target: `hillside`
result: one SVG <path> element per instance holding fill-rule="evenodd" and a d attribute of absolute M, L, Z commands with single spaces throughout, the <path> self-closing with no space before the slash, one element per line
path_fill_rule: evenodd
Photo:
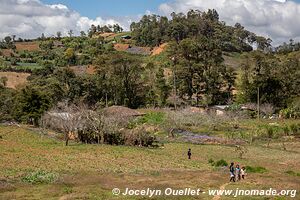
<path fill-rule="evenodd" d="M 185 13 L 172 13 L 170 17 L 155 15 L 145 15 L 138 21 L 130 23 L 130 32 L 125 30 L 118 24 L 106 24 L 115 20 L 104 19 L 89 20 L 61 4 L 45 6 L 45 11 L 52 8 L 55 14 L 63 11 L 72 25 L 78 19 L 77 27 L 90 26 L 88 30 L 60 30 L 53 34 L 45 33 L 34 39 L 19 38 L 15 35 L 7 36 L 0 40 L 0 200 L 37 200 L 41 199 L 58 200 L 89 199 L 94 200 L 119 199 L 196 200 L 263 199 L 268 200 L 299 199 L 300 180 L 300 44 L 292 40 L 275 47 L 271 40 L 248 30 L 238 22 L 231 26 L 220 20 L 219 15 L 215 9 L 206 11 L 190 10 Z M 51 25 L 53 20 L 44 20 L 41 29 L 55 30 Z M 144 193 L 154 189 L 158 192 L 172 190 L 172 194 L 163 193 L 152 196 Z M 43 5 L 41 1 L 16 1 L 20 4 Z M 26 11 L 26 7 L 16 6 L 15 10 Z M 186 194 L 194 188 L 199 194 Z M 121 7 L 127 2 L 118 2 Z M 285 3 L 293 6 L 293 1 Z M 43 10 L 33 12 L 37 14 Z"/>

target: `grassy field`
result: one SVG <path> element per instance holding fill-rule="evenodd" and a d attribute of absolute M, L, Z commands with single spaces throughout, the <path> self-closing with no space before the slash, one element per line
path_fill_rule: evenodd
<path fill-rule="evenodd" d="M 275 142 L 268 148 L 262 145 L 248 146 L 248 152 L 243 159 L 239 159 L 232 146 L 216 145 L 193 145 L 185 143 L 166 143 L 163 148 L 154 149 L 122 146 L 94 145 L 88 145 L 73 143 L 68 147 L 64 146 L 64 142 L 48 135 L 41 135 L 38 130 L 25 127 L 9 126 L 0 126 L 0 165 L 0 199 L 85 199 L 148 199 L 140 197 L 113 196 L 111 192 L 112 188 L 120 188 L 123 192 L 126 187 L 136 189 L 144 189 L 149 188 L 164 189 L 169 187 L 181 189 L 186 187 L 199 188 L 204 191 L 211 189 L 218 189 L 222 186 L 226 188 L 255 189 L 267 189 L 272 188 L 280 190 L 285 189 L 296 189 L 300 192 L 300 142 L 287 143 L 288 150 L 284 151 L 279 148 L 280 144 Z M 244 181 L 227 185 L 229 177 L 227 168 L 214 167 L 208 162 L 210 159 L 217 160 L 223 159 L 228 162 L 234 161 L 243 166 L 262 167 L 266 169 L 263 173 L 250 172 Z M 206 193 L 196 197 L 173 197 L 169 199 L 214 199 Z M 192 149 L 192 160 L 188 160 L 186 154 L 188 147 Z M 235 199 L 252 199 L 249 197 L 239 197 Z M 154 199 L 166 199 L 166 197 L 155 197 Z M 221 199 L 230 199 L 233 197 L 221 197 Z M 269 199 L 262 197 L 253 199 Z"/>

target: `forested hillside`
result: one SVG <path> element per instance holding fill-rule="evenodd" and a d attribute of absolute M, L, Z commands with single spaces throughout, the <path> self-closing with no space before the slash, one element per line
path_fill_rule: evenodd
<path fill-rule="evenodd" d="M 271 39 L 260 36 L 247 30 L 237 22 L 234 26 L 230 26 L 220 20 L 217 11 L 211 10 L 204 12 L 191 10 L 187 13 L 172 13 L 170 18 L 154 15 L 146 15 L 138 22 L 132 22 L 130 32 L 123 32 L 123 28 L 118 25 L 99 27 L 93 25 L 88 33 L 82 32 L 80 36 L 74 36 L 71 29 L 68 37 L 62 37 L 59 31 L 55 37 L 42 37 L 29 41 L 8 36 L 1 42 L 0 67 L 1 71 L 10 72 L 26 72 L 30 73 L 26 84 L 18 85 L 14 84 L 13 89 L 5 87 L 10 80 L 0 73 L 0 120 L 13 120 L 25 122 L 37 123 L 43 113 L 63 101 L 72 104 L 84 104 L 91 108 L 103 107 L 113 105 L 122 105 L 132 108 L 159 107 L 199 106 L 206 107 L 212 105 L 238 105 L 246 103 L 257 103 L 258 91 L 260 104 L 271 104 L 278 112 L 283 109 L 287 113 L 295 115 L 299 114 L 300 78 L 299 44 L 291 41 L 276 48 L 271 46 Z M 151 53 L 161 46 L 165 47 L 155 53 Z"/>

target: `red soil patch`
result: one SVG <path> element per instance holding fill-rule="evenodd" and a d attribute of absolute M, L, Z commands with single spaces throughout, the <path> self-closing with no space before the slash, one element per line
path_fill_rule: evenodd
<path fill-rule="evenodd" d="M 7 77 L 8 80 L 6 84 L 6 87 L 14 89 L 18 88 L 17 87 L 17 86 L 26 84 L 27 82 L 27 77 L 31 76 L 30 75 L 30 73 L 25 73 L 9 72 L 0 72 L 0 77 Z"/>
<path fill-rule="evenodd" d="M 168 44 L 169 43 L 165 43 L 161 44 L 159 47 L 155 47 L 152 51 L 152 56 L 157 55 L 158 55 L 163 52 L 166 48 Z"/>
<path fill-rule="evenodd" d="M 114 49 L 118 51 L 125 51 L 131 46 L 128 44 L 123 44 L 118 43 L 114 44 Z"/>
<path fill-rule="evenodd" d="M 96 73 L 96 69 L 95 66 L 91 65 L 88 65 L 86 71 L 86 73 L 91 75 Z"/>
<path fill-rule="evenodd" d="M 17 42 L 16 44 L 15 42 L 16 48 L 19 51 L 29 50 L 27 51 L 36 51 L 40 50 L 39 45 L 39 43 L 37 42 Z"/>

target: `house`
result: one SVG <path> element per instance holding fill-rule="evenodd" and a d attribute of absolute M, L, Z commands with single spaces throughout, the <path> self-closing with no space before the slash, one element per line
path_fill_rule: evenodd
<path fill-rule="evenodd" d="M 128 35 L 121 36 L 122 39 L 124 39 L 128 40 L 132 38 L 132 37 Z"/>
<path fill-rule="evenodd" d="M 59 48 L 65 47 L 64 46 L 64 45 L 61 41 L 57 41 L 57 40 L 53 42 L 54 47 Z"/>
<path fill-rule="evenodd" d="M 212 112 L 214 112 L 217 116 L 221 116 L 225 115 L 226 111 L 226 109 L 230 106 L 228 105 L 217 105 L 209 107 L 209 111 Z"/>

